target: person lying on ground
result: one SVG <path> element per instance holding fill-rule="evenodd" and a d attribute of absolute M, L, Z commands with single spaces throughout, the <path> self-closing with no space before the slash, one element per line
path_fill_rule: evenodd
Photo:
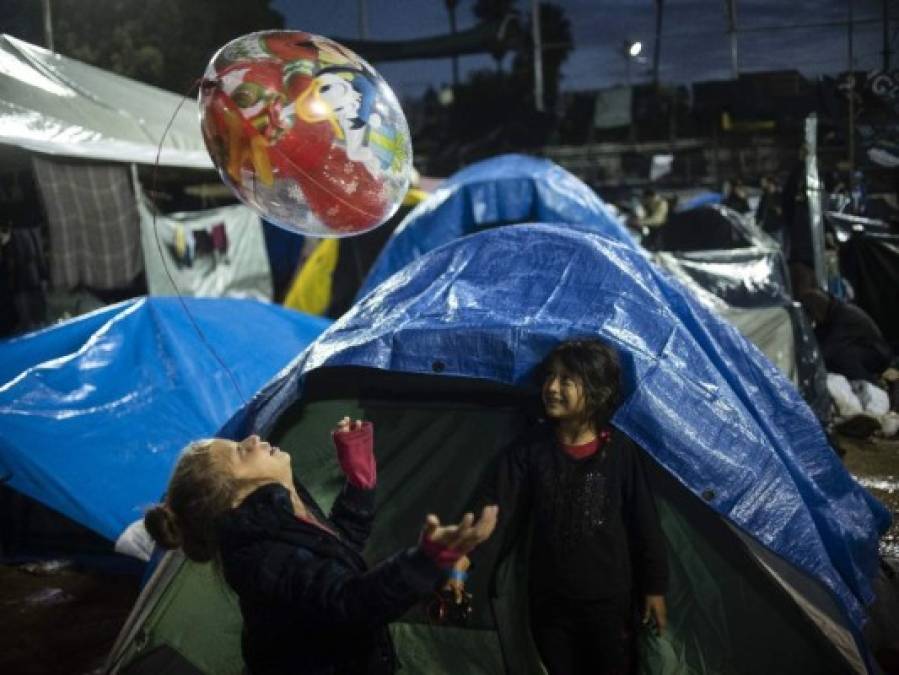
<path fill-rule="evenodd" d="M 454 562 L 491 536 L 496 523 L 497 507 L 486 506 L 477 520 L 469 513 L 456 525 L 443 526 L 434 514 L 426 517 L 418 544 L 370 568 L 360 554 L 373 525 L 376 476 L 372 423 L 342 419 L 332 433 L 339 462 L 347 480 L 328 517 L 292 472 L 290 455 L 254 435 L 239 442 L 218 438 L 193 443 L 183 452 L 175 468 L 163 502 L 147 511 L 144 525 L 162 548 L 180 548 L 191 561 L 215 561 L 238 598 L 243 620 L 242 653 L 250 675 L 301 673 L 305 675 L 348 673 L 385 674 L 394 672 L 397 663 L 387 625 L 443 585 Z"/>

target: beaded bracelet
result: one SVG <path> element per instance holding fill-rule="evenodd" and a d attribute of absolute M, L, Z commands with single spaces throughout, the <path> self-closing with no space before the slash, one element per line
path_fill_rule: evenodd
<path fill-rule="evenodd" d="M 452 580 L 463 582 L 468 578 L 468 574 L 461 570 L 455 569 L 450 570 L 449 578 Z"/>

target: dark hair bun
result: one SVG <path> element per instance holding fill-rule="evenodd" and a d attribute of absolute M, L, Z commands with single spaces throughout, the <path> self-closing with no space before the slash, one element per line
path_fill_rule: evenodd
<path fill-rule="evenodd" d="M 169 507 L 164 504 L 159 504 L 150 508 L 144 515 L 144 524 L 149 534 L 160 547 L 167 549 L 179 548 L 182 544 L 182 534 L 174 514 Z"/>

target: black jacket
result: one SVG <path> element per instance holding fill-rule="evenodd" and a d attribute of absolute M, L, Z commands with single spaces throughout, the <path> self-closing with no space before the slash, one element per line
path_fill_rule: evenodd
<path fill-rule="evenodd" d="M 594 455 L 581 459 L 571 458 L 561 449 L 550 426 L 543 423 L 502 455 L 495 474 L 488 482 L 487 501 L 499 504 L 500 518 L 494 544 L 507 552 L 530 522 L 533 527 L 530 556 L 530 591 L 532 598 L 551 597 L 578 600 L 593 600 L 626 593 L 635 588 L 642 594 L 662 594 L 667 590 L 668 572 L 665 543 L 654 501 L 636 444 L 621 431 L 613 428 L 609 441 Z"/>
<path fill-rule="evenodd" d="M 892 351 L 874 320 L 863 310 L 853 304 L 831 296 L 825 319 L 815 326 L 815 334 L 826 366 L 828 371 L 841 374 L 851 380 L 866 380 L 876 384 L 881 374 L 890 364 L 892 357 Z"/>
<path fill-rule="evenodd" d="M 244 622 L 242 646 L 245 663 L 252 675 L 391 673 L 395 670 L 395 658 L 387 624 L 432 592 L 445 574 L 417 548 L 411 548 L 384 561 L 369 570 L 360 552 L 373 526 L 374 490 L 362 490 L 347 483 L 332 507 L 330 518 L 326 518 L 309 494 L 298 484 L 300 498 L 317 519 L 339 533 L 338 537 L 294 516 L 288 491 L 278 483 L 260 487 L 224 517 L 220 527 L 222 565 L 225 578 L 237 594 Z"/>

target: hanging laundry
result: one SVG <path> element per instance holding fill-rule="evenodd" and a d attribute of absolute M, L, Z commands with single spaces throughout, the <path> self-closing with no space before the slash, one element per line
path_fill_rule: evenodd
<path fill-rule="evenodd" d="M 197 257 L 212 255 L 213 251 L 215 250 L 212 236 L 210 232 L 204 228 L 193 230 L 193 234 L 195 241 L 195 251 Z"/>
<path fill-rule="evenodd" d="M 50 236 L 49 265 L 51 282 L 55 288 L 70 289 L 80 286 L 108 290 L 127 287 L 143 270 L 140 239 L 139 219 L 127 167 L 123 165 L 64 161 L 35 155 L 32 160 L 36 181 L 47 218 Z"/>
<path fill-rule="evenodd" d="M 224 223 L 216 223 L 210 230 L 210 234 L 212 241 L 212 246 L 214 251 L 223 255 L 227 254 L 228 244 L 227 234 Z"/>
<path fill-rule="evenodd" d="M 172 245 L 172 252 L 176 262 L 181 267 L 191 267 L 196 253 L 196 241 L 194 232 L 179 224 L 174 227 L 174 241 Z"/>

